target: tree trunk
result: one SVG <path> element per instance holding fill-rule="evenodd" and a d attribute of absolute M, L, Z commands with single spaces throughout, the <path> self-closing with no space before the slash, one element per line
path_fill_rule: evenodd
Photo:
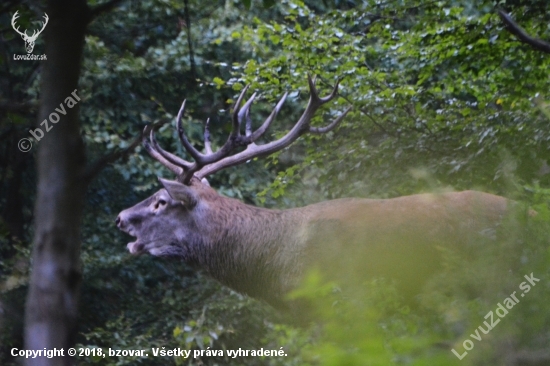
<path fill-rule="evenodd" d="M 26 365 L 70 365 L 75 360 L 67 355 L 67 349 L 74 346 L 77 326 L 76 320 L 79 288 L 81 280 L 80 255 L 80 229 L 85 190 L 85 183 L 82 177 L 86 162 L 83 142 L 80 136 L 80 128 L 77 105 L 69 109 L 65 101 L 77 88 L 86 27 L 91 13 L 84 0 L 49 0 L 47 4 L 48 24 L 44 32 L 47 58 L 41 76 L 41 90 L 38 124 L 47 119 L 51 130 L 47 132 L 44 125 L 39 125 L 45 136 L 34 144 L 38 146 L 38 187 L 35 211 L 33 263 L 30 287 L 26 306 L 25 349 L 63 349 L 65 357 L 26 359 Z M 61 118 L 55 125 L 48 118 L 61 104 L 65 105 L 66 115 L 58 114 Z M 82 91 L 76 91 L 77 96 L 82 96 Z"/>

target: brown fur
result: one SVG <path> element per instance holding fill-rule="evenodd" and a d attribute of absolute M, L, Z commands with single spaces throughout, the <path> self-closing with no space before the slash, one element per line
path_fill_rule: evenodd
<path fill-rule="evenodd" d="M 508 202 L 505 198 L 485 193 L 470 191 L 439 194 L 422 194 L 383 200 L 373 199 L 339 199 L 288 210 L 272 210 L 246 205 L 237 200 L 220 196 L 217 192 L 195 179 L 189 186 L 169 181 L 162 181 L 166 187 L 144 201 L 120 213 L 117 223 L 120 229 L 138 238 L 137 242 L 127 244 L 133 254 L 149 253 L 158 256 L 175 256 L 203 270 L 224 284 L 238 291 L 266 301 L 276 306 L 284 306 L 283 295 L 298 285 L 306 269 L 317 266 L 325 273 L 352 282 L 374 276 L 387 276 L 395 279 L 412 293 L 440 267 L 440 254 L 437 248 L 441 245 L 475 246 L 481 237 L 491 236 L 507 209 Z"/>

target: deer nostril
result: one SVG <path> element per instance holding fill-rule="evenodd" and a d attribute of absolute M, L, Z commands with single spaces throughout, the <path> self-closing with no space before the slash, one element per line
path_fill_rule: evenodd
<path fill-rule="evenodd" d="M 116 226 L 118 227 L 120 226 L 120 222 L 121 222 L 120 216 L 118 216 L 115 221 Z"/>

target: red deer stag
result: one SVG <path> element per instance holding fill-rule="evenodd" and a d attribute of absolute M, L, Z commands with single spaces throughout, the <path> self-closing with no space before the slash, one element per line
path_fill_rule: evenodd
<path fill-rule="evenodd" d="M 298 284 L 306 269 L 317 265 L 323 272 L 332 271 L 346 280 L 377 276 L 394 278 L 408 292 L 419 290 L 419 285 L 440 267 L 440 252 L 435 248 L 443 243 L 461 245 L 476 244 L 484 234 L 492 231 L 505 213 L 508 202 L 505 198 L 486 193 L 471 191 L 437 194 L 421 194 L 390 199 L 338 199 L 287 210 L 266 209 L 247 205 L 237 200 L 221 196 L 209 186 L 204 178 L 226 167 L 237 165 L 258 156 L 267 155 L 285 148 L 304 133 L 322 134 L 332 130 L 344 117 L 350 108 L 325 127 L 311 127 L 310 122 L 318 108 L 336 97 L 338 83 L 327 97 L 320 97 L 312 79 L 308 78 L 310 93 L 309 103 L 299 120 L 287 134 L 278 140 L 261 145 L 255 143 L 275 118 L 286 98 L 285 94 L 265 121 L 256 131 L 252 131 L 249 111 L 255 94 L 240 108 L 246 89 L 239 95 L 232 117 L 232 130 L 226 143 L 216 152 L 212 152 L 207 121 L 204 134 L 205 154 L 197 151 L 187 138 L 182 125 L 183 103 L 177 117 L 177 130 L 182 144 L 194 161 L 190 162 L 162 149 L 157 143 L 151 130 L 149 140 L 145 137 L 143 143 L 149 154 L 176 174 L 177 181 L 159 179 L 164 188 L 145 200 L 119 214 L 116 223 L 121 230 L 137 238 L 126 247 L 134 255 L 145 253 L 161 257 L 177 257 L 237 291 L 262 299 L 277 307 L 285 306 L 284 295 Z M 245 135 L 241 135 L 241 122 L 246 120 Z M 245 149 L 231 155 L 239 146 Z"/>

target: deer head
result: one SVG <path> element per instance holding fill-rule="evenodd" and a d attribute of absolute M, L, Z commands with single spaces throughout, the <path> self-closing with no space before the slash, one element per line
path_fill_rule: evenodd
<path fill-rule="evenodd" d="M 49 19 L 47 14 L 45 13 L 44 17 L 44 21 L 41 30 L 34 30 L 31 36 L 27 35 L 27 31 L 23 32 L 19 31 L 19 26 L 16 27 L 16 20 L 19 18 L 18 11 L 16 11 L 12 18 L 11 24 L 14 30 L 19 34 L 20 34 L 25 43 L 25 46 L 27 53 L 32 53 L 37 37 L 40 35 L 45 28 L 47 24 Z"/>

